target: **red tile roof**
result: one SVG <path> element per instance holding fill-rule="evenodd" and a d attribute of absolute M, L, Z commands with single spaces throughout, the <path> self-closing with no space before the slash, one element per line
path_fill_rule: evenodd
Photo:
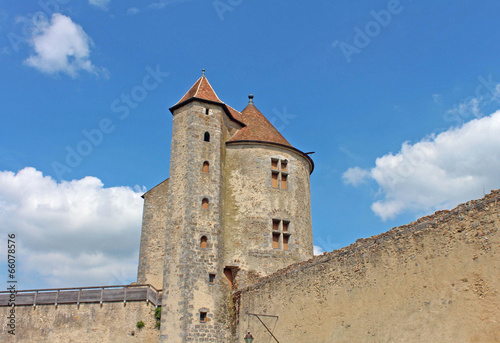
<path fill-rule="evenodd" d="M 247 141 L 245 140 L 268 142 L 291 146 L 291 145 L 279 132 L 253 104 L 251 101 L 241 113 L 243 122 L 247 125 L 239 130 L 228 142 L 241 141 Z"/>
<path fill-rule="evenodd" d="M 211 101 L 223 103 L 218 97 L 207 79 L 204 75 L 197 80 L 197 81 L 190 89 L 181 99 L 177 104 L 181 103 L 189 99 L 194 97 Z"/>
<path fill-rule="evenodd" d="M 254 105 L 252 96 L 247 107 L 241 112 L 234 109 L 220 100 L 210 84 L 204 74 L 203 74 L 182 98 L 178 103 L 171 108 L 172 111 L 191 99 L 199 99 L 217 103 L 220 103 L 228 115 L 240 123 L 244 125 L 228 142 L 245 141 L 258 141 L 276 143 L 292 147 L 291 145 Z"/>

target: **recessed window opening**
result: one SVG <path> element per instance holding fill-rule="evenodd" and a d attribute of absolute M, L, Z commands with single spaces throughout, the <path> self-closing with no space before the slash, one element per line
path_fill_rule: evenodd
<path fill-rule="evenodd" d="M 289 250 L 289 235 L 285 234 L 283 234 L 283 250 Z"/>
<path fill-rule="evenodd" d="M 271 160 L 271 173 L 272 177 L 271 180 L 271 184 L 272 188 L 277 188 L 287 190 L 288 186 L 288 160 L 281 160 L 273 158 Z"/>
<path fill-rule="evenodd" d="M 238 269 L 235 267 L 226 266 L 224 269 L 224 274 L 231 290 L 234 286 L 234 280 Z"/>
<path fill-rule="evenodd" d="M 272 178 L 271 182 L 272 188 L 278 188 L 279 184 L 278 181 L 279 177 L 279 173 L 273 171 L 272 174 Z"/>
<path fill-rule="evenodd" d="M 207 248 L 207 236 L 202 236 L 200 240 L 200 248 L 205 249 Z"/>
<path fill-rule="evenodd" d="M 209 284 L 215 284 L 215 280 L 216 274 L 214 274 L 210 273 L 209 276 Z"/>
<path fill-rule="evenodd" d="M 279 160 L 277 159 L 272 159 L 271 162 L 271 169 L 274 170 L 278 170 L 278 168 Z"/>
<path fill-rule="evenodd" d="M 207 116 L 210 112 L 211 111 L 207 108 L 205 108 L 205 113 Z"/>
<path fill-rule="evenodd" d="M 273 233 L 272 236 L 273 239 L 272 242 L 273 249 L 279 249 L 280 247 L 279 240 L 280 242 L 280 233 Z"/>
<path fill-rule="evenodd" d="M 205 173 L 209 173 L 209 163 L 210 162 L 207 161 L 203 162 L 203 166 L 202 171 Z"/>
<path fill-rule="evenodd" d="M 277 250 L 280 249 L 285 250 L 289 250 L 290 236 L 291 236 L 290 229 L 290 221 L 278 219 L 272 219 L 272 248 Z"/>
<path fill-rule="evenodd" d="M 280 220 L 273 219 L 273 230 L 278 231 L 279 231 Z"/>
<path fill-rule="evenodd" d="M 204 209 L 208 210 L 209 208 L 209 200 L 207 198 L 203 198 L 202 201 L 202 209 Z"/>
<path fill-rule="evenodd" d="M 207 321 L 207 312 L 200 312 L 200 322 L 202 323 L 206 323 Z"/>
<path fill-rule="evenodd" d="M 210 134 L 209 132 L 205 132 L 204 135 L 204 141 L 206 142 L 210 142 Z"/>
<path fill-rule="evenodd" d="M 287 188 L 287 175 L 283 173 L 282 172 L 281 179 L 281 189 L 286 190 Z"/>

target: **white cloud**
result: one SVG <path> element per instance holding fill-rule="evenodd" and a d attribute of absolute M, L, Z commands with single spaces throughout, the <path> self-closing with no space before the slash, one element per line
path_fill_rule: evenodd
<path fill-rule="evenodd" d="M 375 201 L 372 205 L 372 210 L 384 220 L 394 217 L 406 211 L 420 212 L 431 212 L 439 209 L 450 208 L 462 202 L 481 197 L 483 193 L 500 187 L 500 115 L 500 110 L 489 116 L 470 121 L 458 128 L 453 128 L 438 135 L 429 136 L 414 144 L 405 142 L 397 154 L 390 153 L 377 159 L 374 167 L 368 171 L 360 168 L 351 168 L 344 173 L 343 178 L 345 182 L 354 185 L 359 185 L 367 174 L 380 186 L 382 199 Z"/>
<path fill-rule="evenodd" d="M 313 247 L 313 251 L 314 255 L 319 255 L 323 254 L 324 250 L 323 252 L 323 249 L 319 246 L 314 245 Z"/>
<path fill-rule="evenodd" d="M 110 0 L 89 0 L 89 4 L 90 4 L 103 10 L 107 10 L 110 2 Z"/>
<path fill-rule="evenodd" d="M 160 0 L 162 1 L 152 3 L 148 5 L 148 9 L 155 9 L 153 10 L 163 9 L 168 6 L 170 5 L 186 3 L 194 0 Z"/>
<path fill-rule="evenodd" d="M 343 173 L 342 178 L 344 183 L 354 185 L 352 186 L 357 186 L 362 183 L 366 182 L 366 181 L 370 176 L 370 172 L 367 170 L 363 169 L 359 167 L 353 167 L 355 168 L 350 168 L 345 172 Z"/>
<path fill-rule="evenodd" d="M 139 13 L 140 11 L 139 9 L 135 7 L 132 7 L 127 10 L 127 14 L 131 15 L 135 15 Z"/>
<path fill-rule="evenodd" d="M 3 230 L 17 235 L 20 266 L 25 275 L 41 275 L 41 283 L 54 287 L 116 284 L 136 278 L 141 225 L 142 200 L 139 193 L 127 187 L 117 187 L 105 188 L 100 180 L 94 177 L 86 177 L 80 180 L 57 182 L 31 167 L 27 167 L 17 173 L 6 171 L 0 172 L 0 220 Z"/>
<path fill-rule="evenodd" d="M 93 43 L 90 37 L 85 33 L 80 25 L 74 23 L 69 17 L 57 13 L 52 15 L 51 22 L 40 20 L 33 22 L 34 28 L 30 43 L 36 53 L 32 55 L 25 61 L 26 64 L 35 68 L 44 73 L 51 74 L 65 73 L 74 78 L 78 75 L 79 71 L 86 71 L 90 73 L 97 74 L 101 73 L 106 74 L 107 70 L 98 68 L 90 62 L 90 49 Z"/>

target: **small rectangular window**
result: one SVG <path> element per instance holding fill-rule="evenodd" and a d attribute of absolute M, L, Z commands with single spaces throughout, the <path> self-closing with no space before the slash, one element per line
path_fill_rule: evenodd
<path fill-rule="evenodd" d="M 215 284 L 215 280 L 216 274 L 209 274 L 209 284 Z"/>
<path fill-rule="evenodd" d="M 278 179 L 279 173 L 275 172 L 272 172 L 272 188 L 278 188 Z"/>
<path fill-rule="evenodd" d="M 278 170 L 278 166 L 279 160 L 276 159 L 272 159 L 271 162 L 271 169 L 274 170 Z"/>
<path fill-rule="evenodd" d="M 287 172 L 287 162 L 285 161 L 281 161 L 281 172 Z"/>
<path fill-rule="evenodd" d="M 286 190 L 287 188 L 287 176 L 286 174 L 282 174 L 281 177 L 281 189 Z"/>
<path fill-rule="evenodd" d="M 202 323 L 206 323 L 207 321 L 207 312 L 200 312 L 200 322 Z"/>
<path fill-rule="evenodd" d="M 272 188 L 279 188 L 287 191 L 288 185 L 288 160 L 281 160 L 273 158 L 271 160 L 271 169 L 272 177 L 271 182 Z"/>
<path fill-rule="evenodd" d="M 288 250 L 289 244 L 289 235 L 284 234 L 283 237 L 283 250 Z"/>
<path fill-rule="evenodd" d="M 290 221 L 278 219 L 272 219 L 272 248 L 274 249 L 289 250 L 290 239 L 291 235 L 290 228 Z"/>
<path fill-rule="evenodd" d="M 273 219 L 273 230 L 278 231 L 279 231 L 279 228 L 280 220 Z"/>
<path fill-rule="evenodd" d="M 281 248 L 279 246 L 280 234 L 278 233 L 274 233 L 272 234 L 273 238 L 273 244 L 272 242 L 273 249 L 277 249 Z"/>

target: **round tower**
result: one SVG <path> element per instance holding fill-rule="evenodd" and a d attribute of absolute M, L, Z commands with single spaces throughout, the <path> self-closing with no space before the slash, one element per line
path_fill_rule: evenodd
<path fill-rule="evenodd" d="M 256 278 L 268 275 L 291 264 L 309 259 L 313 256 L 313 247 L 310 200 L 310 178 L 314 165 L 310 157 L 292 146 L 254 105 L 253 96 L 250 94 L 248 106 L 241 112 L 242 120 L 246 126 L 242 129 L 226 143 L 226 151 L 224 171 L 225 182 L 225 216 L 224 226 L 225 230 L 224 263 L 238 271 L 235 280 L 238 287 L 243 287 L 252 283 Z"/>

